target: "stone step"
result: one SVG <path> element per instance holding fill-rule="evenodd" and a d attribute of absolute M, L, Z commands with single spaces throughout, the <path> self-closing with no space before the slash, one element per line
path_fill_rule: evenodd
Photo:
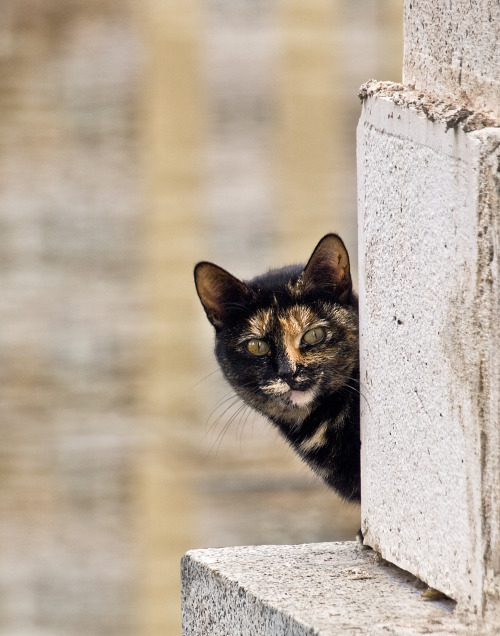
<path fill-rule="evenodd" d="M 429 600 L 422 596 L 425 586 L 413 576 L 381 559 L 377 553 L 353 542 L 241 547 L 189 551 L 182 559 L 183 636 L 312 636 L 355 635 L 385 636 L 392 634 L 411 636 L 424 633 L 440 635 L 475 634 L 472 624 L 465 625 L 457 614 L 455 602 L 450 599 Z"/>

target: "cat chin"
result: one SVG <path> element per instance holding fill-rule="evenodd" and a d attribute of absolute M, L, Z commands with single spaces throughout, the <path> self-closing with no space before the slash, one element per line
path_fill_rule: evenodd
<path fill-rule="evenodd" d="M 317 390 L 316 391 L 317 385 L 301 390 L 289 387 L 289 384 L 282 380 L 277 380 L 267 384 L 266 386 L 262 387 L 262 391 L 274 401 L 281 405 L 288 407 L 306 407 L 310 405 L 316 396 Z"/>
<path fill-rule="evenodd" d="M 291 423 L 300 424 L 310 413 L 314 403 L 316 392 L 314 388 L 304 391 L 294 390 L 290 390 L 278 396 L 273 400 L 275 407 L 275 415 L 278 419 L 282 419 Z"/>
<path fill-rule="evenodd" d="M 280 398 L 285 400 L 285 401 L 293 406 L 298 407 L 302 407 L 309 406 L 314 399 L 315 395 L 315 390 L 313 388 L 305 391 L 295 390 L 291 389 L 286 393 L 280 396 Z"/>
<path fill-rule="evenodd" d="M 290 390 L 290 389 L 259 402 L 259 404 L 254 404 L 255 408 L 268 417 L 273 421 L 287 421 L 291 425 L 299 425 L 310 413 L 314 403 L 315 395 L 315 389 L 313 388 L 306 391 Z"/>

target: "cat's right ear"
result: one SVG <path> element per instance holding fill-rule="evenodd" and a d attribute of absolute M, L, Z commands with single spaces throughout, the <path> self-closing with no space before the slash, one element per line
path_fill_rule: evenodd
<path fill-rule="evenodd" d="M 306 289 L 325 289 L 336 295 L 340 300 L 347 300 L 352 292 L 352 284 L 348 252 L 341 238 L 336 234 L 328 234 L 320 240 L 308 262 L 304 270 L 303 279 Z"/>
<path fill-rule="evenodd" d="M 249 299 L 251 292 L 245 284 L 225 270 L 214 264 L 207 262 L 201 262 L 196 265 L 194 272 L 195 283 L 198 295 L 209 320 L 216 329 L 220 329 L 224 323 L 230 310 L 244 304 Z"/>

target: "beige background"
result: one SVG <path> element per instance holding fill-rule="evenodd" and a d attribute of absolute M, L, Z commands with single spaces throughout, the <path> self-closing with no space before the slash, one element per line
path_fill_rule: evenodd
<path fill-rule="evenodd" d="M 343 235 L 356 265 L 355 129 L 360 110 L 356 88 L 369 77 L 398 80 L 401 63 L 401 6 L 398 0 L 298 0 L 257 2 L 253 0 L 143 0 L 3 0 L 0 10 L 0 377 L 0 635 L 179 635 L 179 558 L 189 548 L 244 544 L 305 542 L 351 538 L 359 525 L 359 511 L 340 502 L 299 463 L 267 423 L 237 406 L 220 378 L 211 351 L 211 331 L 193 290 L 192 267 L 198 259 L 212 259 L 240 276 L 249 276 L 273 265 L 306 260 L 321 235 L 334 229 Z"/>

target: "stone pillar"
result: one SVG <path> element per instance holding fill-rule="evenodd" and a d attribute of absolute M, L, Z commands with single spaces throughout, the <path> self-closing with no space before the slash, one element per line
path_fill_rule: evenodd
<path fill-rule="evenodd" d="M 499 440 L 500 264 L 500 62 L 500 5 L 482 0 L 471 9 L 465 0 L 453 3 L 407 0 L 405 4 L 405 53 L 402 85 L 372 82 L 362 87 L 363 110 L 358 129 L 361 375 L 363 385 L 362 416 L 362 526 L 367 544 L 379 551 L 384 558 L 409 571 L 478 614 L 500 613 L 500 445 Z"/>

